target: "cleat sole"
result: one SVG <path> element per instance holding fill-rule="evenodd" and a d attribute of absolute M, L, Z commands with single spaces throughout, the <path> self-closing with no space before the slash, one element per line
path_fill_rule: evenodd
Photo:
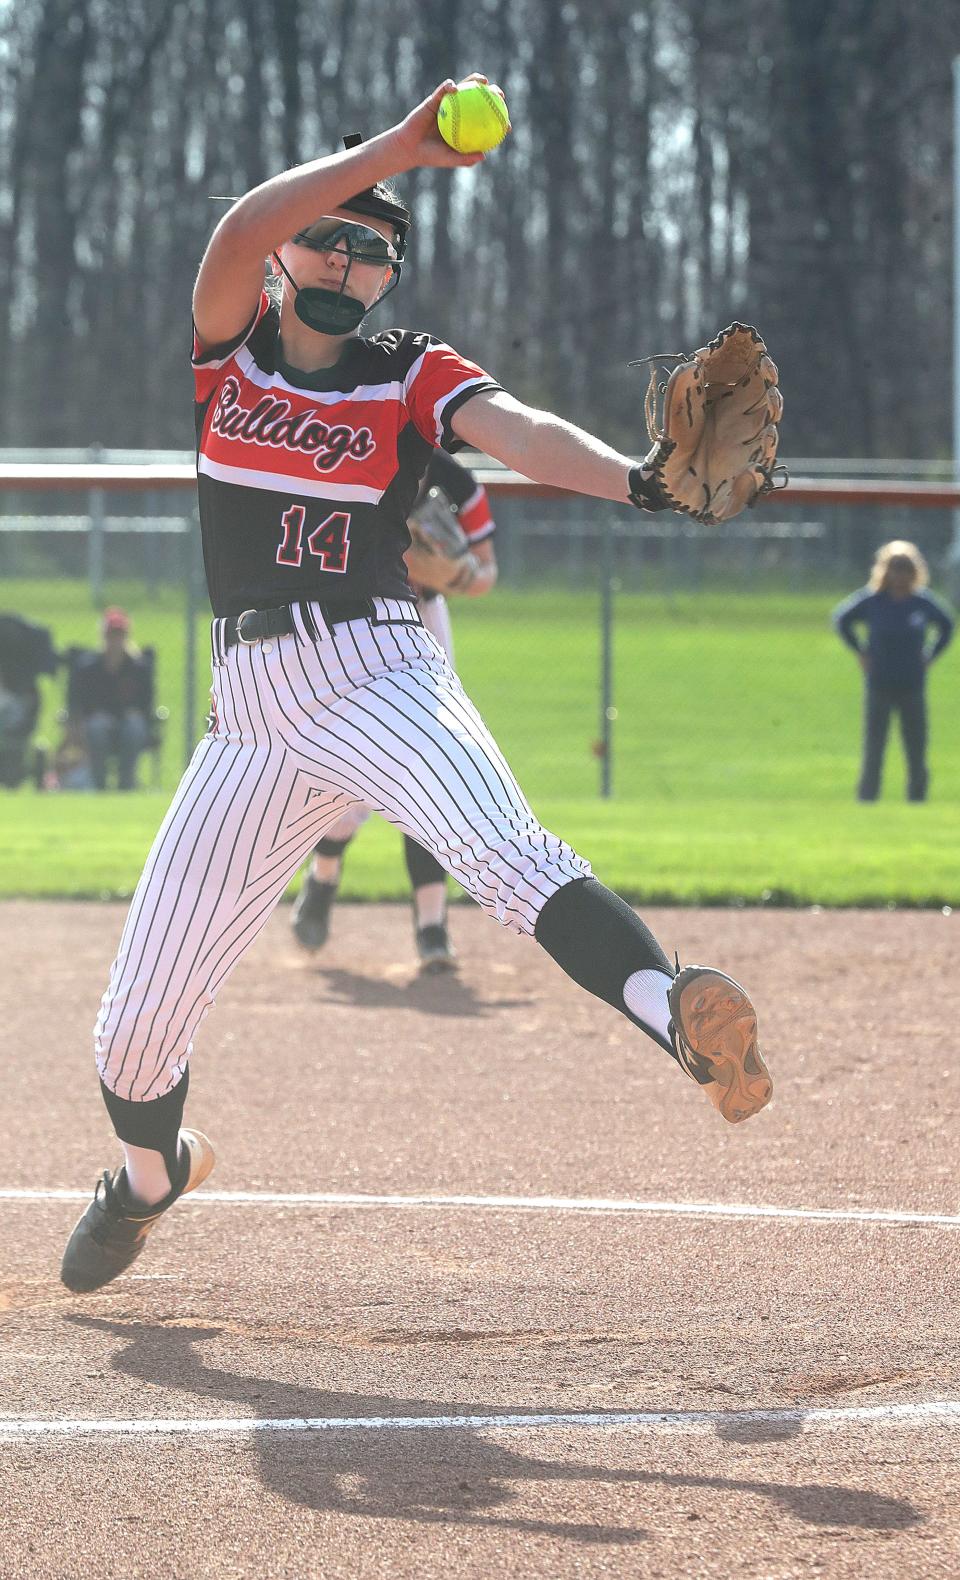
<path fill-rule="evenodd" d="M 711 1077 L 705 1085 L 706 1094 L 728 1123 L 739 1123 L 759 1112 L 772 1100 L 773 1083 L 758 1046 L 757 1019 L 753 1004 L 744 989 L 731 978 L 713 968 L 685 967 L 670 986 L 669 1001 L 675 1025 L 685 1044 Z"/>

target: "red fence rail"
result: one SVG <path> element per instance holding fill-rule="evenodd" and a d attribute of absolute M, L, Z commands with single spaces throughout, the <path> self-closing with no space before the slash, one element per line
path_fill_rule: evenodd
<path fill-rule="evenodd" d="M 20 491 L 40 491 L 90 489 L 117 491 L 135 488 L 176 491 L 196 486 L 195 468 L 185 463 L 171 463 L 154 465 L 94 463 L 0 463 L 0 487 Z M 960 506 L 960 483 L 858 479 L 819 479 L 799 477 L 791 480 L 788 487 L 778 492 L 777 498 L 788 504 L 884 504 L 951 508 Z M 493 493 L 508 496 L 528 495 L 543 498 L 571 497 L 569 491 L 533 481 L 509 470 L 477 467 L 474 474 Z"/>

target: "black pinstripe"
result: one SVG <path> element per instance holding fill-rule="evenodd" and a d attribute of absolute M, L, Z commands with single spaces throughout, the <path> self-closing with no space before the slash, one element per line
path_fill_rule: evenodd
<path fill-rule="evenodd" d="M 207 977 L 206 986 L 186 1005 L 173 1037 L 175 1044 L 183 1039 L 204 998 L 208 998 L 211 1004 L 227 977 L 259 933 L 288 884 L 292 873 L 298 869 L 309 851 L 341 814 L 341 809 L 335 808 L 311 827 L 309 834 L 296 847 L 292 863 L 288 858 L 274 870 L 267 888 L 248 901 L 243 910 L 231 919 L 231 925 L 212 942 L 206 953 L 197 963 L 197 971 Z M 214 948 L 220 948 L 221 952 L 215 960 L 211 958 Z M 236 935 L 227 943 L 228 936 L 233 930 Z"/>
<path fill-rule="evenodd" d="M 163 951 L 170 934 L 181 939 L 161 992 L 161 1000 L 170 993 L 174 969 L 188 938 L 189 927 L 200 899 L 200 886 L 186 926 L 179 905 L 170 905 L 168 865 L 161 878 L 161 887 L 167 887 L 167 903 L 150 915 L 139 958 L 139 965 L 152 957 L 153 967 L 140 989 L 140 1000 L 145 1002 L 162 967 Z M 252 764 L 241 762 L 238 782 L 232 789 L 226 807 L 222 806 L 224 790 L 206 803 L 187 858 L 177 892 L 178 901 L 188 876 L 195 856 L 205 857 L 207 871 L 216 848 L 215 841 L 203 838 L 208 824 L 219 815 L 226 821 L 225 815 L 235 803 Z M 157 1011 L 155 1010 L 146 1027 L 139 1025 L 142 1011 L 138 1011 L 129 1028 L 120 1066 L 120 1076 L 125 1072 L 128 1055 L 139 1045 L 140 1053 L 131 1077 L 131 1088 L 139 1082 L 147 1049 L 153 1033 Z M 173 856 L 179 851 L 181 840 L 179 836 L 173 847 Z M 112 1050 L 108 1043 L 105 1053 L 112 1066 Z M 185 821 L 180 834 L 186 834 L 190 822 Z M 246 797 L 242 803 L 248 807 L 252 804 Z M 195 806 L 199 808 L 204 804 L 197 802 Z"/>
<path fill-rule="evenodd" d="M 97 1057 L 108 1088 L 140 1102 L 175 1086 L 189 1057 L 196 1028 L 315 843 L 352 805 L 375 809 L 429 850 L 482 906 L 517 931 L 532 933 L 544 901 L 590 869 L 561 841 L 541 828 L 491 736 L 435 642 L 400 600 L 379 600 L 375 619 L 346 622 L 329 631 L 318 607 L 297 610 L 294 636 L 224 649 L 224 621 L 214 621 L 211 636 L 215 729 L 199 745 L 158 835 L 135 894 L 97 1024 Z"/>
<path fill-rule="evenodd" d="M 115 998 L 122 992 L 119 984 L 115 986 L 114 978 L 122 966 L 124 979 L 135 978 L 142 964 L 150 932 L 150 921 L 160 900 L 169 840 L 177 827 L 177 812 L 194 787 L 201 792 L 210 786 L 217 761 L 211 761 L 210 771 L 201 783 L 199 772 L 193 780 L 192 771 L 204 765 L 199 748 L 158 836 L 133 899 L 104 1004 L 110 994 Z M 98 1060 L 114 1062 L 114 1040 L 117 1033 L 101 1043 L 101 1030 L 104 1020 L 103 1006 L 97 1025 Z M 121 1056 L 121 1062 L 114 1079 L 119 1080 L 123 1075 L 134 1027 L 127 1027 L 127 1037 Z M 144 923 L 136 966 L 130 969 L 130 959 L 141 928 L 141 919 Z M 175 855 L 185 831 L 185 826 L 176 835 L 172 848 Z M 112 1081 L 107 1083 L 117 1090 Z"/>
<path fill-rule="evenodd" d="M 368 781 L 373 781 L 373 776 L 386 776 L 398 787 L 399 797 L 399 803 L 392 804 L 399 807 L 399 811 L 390 811 L 391 804 L 385 799 L 380 803 L 374 801 L 377 811 L 382 811 L 387 819 L 422 839 L 423 844 L 427 844 L 436 849 L 437 855 L 450 869 L 467 890 L 474 888 L 474 884 L 468 879 L 460 878 L 456 867 L 464 868 L 464 863 L 456 858 L 451 847 L 442 835 L 441 831 L 445 821 L 444 810 L 436 799 L 426 788 L 422 781 L 416 782 L 421 794 L 428 796 L 429 802 L 439 818 L 439 823 L 434 823 L 433 818 L 428 818 L 427 825 L 429 832 L 427 837 L 423 832 L 422 825 L 411 826 L 411 814 L 409 814 L 409 782 L 404 779 L 397 779 L 384 768 L 382 747 L 377 738 L 376 732 L 369 732 L 358 725 L 352 716 L 349 720 L 349 726 L 355 735 L 359 735 L 368 742 L 371 747 L 371 755 L 359 754 Z M 444 780 L 431 769 L 433 774 L 442 790 L 447 790 Z M 354 706 L 364 713 L 368 713 L 368 709 L 363 708 L 362 704 L 354 700 Z M 341 746 L 348 747 L 352 745 L 341 739 Z M 402 739 L 394 729 L 393 736 L 397 739 Z M 376 714 L 368 714 L 377 722 Z M 423 811 L 422 802 L 419 811 Z"/>
<path fill-rule="evenodd" d="M 485 766 L 495 767 L 489 756 L 476 758 L 468 757 L 469 764 L 478 768 L 480 777 L 486 791 L 497 800 L 507 797 L 514 808 L 519 801 L 532 824 L 533 817 L 526 802 L 511 776 L 507 781 L 499 773 L 500 791 L 492 789 L 483 770 Z M 429 710 L 420 699 L 413 697 L 406 683 L 410 681 L 414 687 L 418 684 L 416 677 L 404 674 L 402 679 L 391 675 L 386 678 L 386 683 L 395 690 L 429 719 L 431 715 Z M 392 702 L 380 693 L 377 699 L 386 703 L 401 720 L 417 729 L 434 745 L 438 744 L 437 740 L 425 726 L 420 724 L 407 710 Z M 476 796 L 449 751 L 439 742 L 441 753 L 457 776 L 468 795 Z M 444 690 L 444 700 L 452 704 L 456 699 L 456 687 L 460 684 L 454 681 L 454 685 Z M 465 816 L 464 809 L 454 796 L 446 779 L 438 774 L 438 779 L 444 785 L 461 814 Z M 402 731 L 391 731 L 396 738 L 403 739 Z M 456 737 L 451 736 L 458 746 L 463 745 Z M 375 710 L 370 709 L 370 717 L 377 717 Z M 518 855 L 523 856 L 518 847 L 513 845 Z M 544 897 L 555 891 L 551 886 Z M 422 691 L 428 689 L 421 686 Z"/>
<path fill-rule="evenodd" d="M 458 857 L 443 836 L 444 813 L 439 803 L 420 781 L 417 788 L 421 793 L 426 795 L 440 822 L 428 818 L 421 824 L 412 823 L 410 807 L 409 786 L 385 769 L 383 763 L 383 754 L 375 734 L 362 729 L 355 720 L 350 719 L 351 730 L 370 743 L 371 755 L 358 752 L 363 775 L 373 788 L 375 779 L 386 776 L 397 788 L 399 799 L 395 801 L 384 796 L 381 790 L 381 799 L 371 803 L 391 821 L 437 852 L 438 857 L 470 892 L 476 887 L 483 887 L 476 874 L 471 878 L 465 863 Z M 350 748 L 352 743 L 340 740 L 338 744 Z M 442 779 L 437 779 L 442 790 L 447 788 Z M 467 877 L 460 877 L 461 871 L 467 872 Z M 418 808 L 423 815 L 422 800 Z M 324 749 L 329 750 L 325 741 Z"/>
<path fill-rule="evenodd" d="M 389 772 L 384 766 L 382 753 L 375 755 L 376 743 L 373 737 L 355 726 L 355 731 L 371 743 L 371 754 L 365 754 L 350 743 L 338 739 L 338 745 L 355 753 L 360 759 L 353 771 L 356 775 L 355 783 L 369 797 L 369 804 L 376 807 L 390 821 L 403 828 L 410 822 L 421 842 L 433 846 L 442 841 L 442 811 L 433 798 L 429 798 L 441 821 L 437 822 L 425 816 L 422 804 L 418 808 L 423 821 L 416 822 L 416 814 L 409 805 L 409 794 L 402 780 Z M 333 750 L 328 739 L 324 738 L 321 748 L 327 761 L 331 758 L 339 765 L 338 772 L 344 778 L 343 765 L 345 761 L 341 754 Z M 288 720 L 296 732 L 309 741 L 314 751 L 318 749 L 313 738 L 306 735 L 293 720 Z M 395 789 L 395 796 L 385 790 L 382 783 L 385 778 Z M 309 679 L 304 668 L 304 677 L 309 685 Z M 460 882 L 458 871 L 451 869 Z"/>
<path fill-rule="evenodd" d="M 400 723 L 414 727 L 431 746 L 438 746 L 441 754 L 462 784 L 465 799 L 458 798 L 449 785 L 432 765 L 424 761 L 423 767 L 429 770 L 456 811 L 458 822 L 461 827 L 469 828 L 481 838 L 480 832 L 472 818 L 477 814 L 484 816 L 484 809 L 452 755 L 443 745 L 422 726 L 417 725 L 410 715 L 396 705 L 388 701 L 387 706 Z M 394 741 L 404 743 L 403 730 L 387 724 L 375 709 L 358 704 L 359 710 L 381 727 L 386 729 Z M 438 858 L 446 864 L 450 849 L 447 843 L 437 851 Z M 522 876 L 521 870 L 507 860 L 507 865 L 518 877 Z M 510 843 L 520 856 L 520 850 L 511 839 Z M 543 895 L 545 899 L 553 892 L 552 888 Z M 472 797 L 475 812 L 468 805 Z"/>

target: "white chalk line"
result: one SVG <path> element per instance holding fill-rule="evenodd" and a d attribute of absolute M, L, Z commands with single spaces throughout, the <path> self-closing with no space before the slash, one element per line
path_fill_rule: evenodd
<path fill-rule="evenodd" d="M 878 1209 L 807 1208 L 737 1203 L 688 1202 L 631 1199 L 547 1196 L 340 1193 L 332 1192 L 263 1192 L 202 1190 L 189 1198 L 188 1205 L 273 1207 L 282 1206 L 448 1210 L 605 1214 L 642 1214 L 701 1218 L 782 1220 L 960 1228 L 960 1214 L 935 1213 Z M 0 1188 L 0 1202 L 89 1202 L 91 1192 L 63 1189 Z"/>
<path fill-rule="evenodd" d="M 0 1443 L 30 1437 L 213 1435 L 377 1431 L 540 1431 L 554 1429 L 624 1429 L 668 1435 L 703 1435 L 755 1426 L 788 1427 L 791 1436 L 818 1429 L 834 1430 L 850 1424 L 895 1425 L 934 1423 L 960 1431 L 960 1401 L 927 1402 L 855 1407 L 770 1409 L 741 1411 L 651 1412 L 585 1412 L 529 1414 L 325 1418 L 101 1419 L 40 1419 L 0 1417 Z"/>

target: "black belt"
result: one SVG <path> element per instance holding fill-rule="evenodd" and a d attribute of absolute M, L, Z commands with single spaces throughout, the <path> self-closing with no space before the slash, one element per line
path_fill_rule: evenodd
<path fill-rule="evenodd" d="M 296 630 L 292 607 L 288 605 L 280 607 L 245 611 L 238 616 L 225 618 L 223 645 L 228 649 L 239 643 L 251 645 L 271 637 L 293 634 Z M 354 619 L 370 617 L 373 611 L 372 599 L 358 599 L 318 605 L 327 627 Z M 308 631 L 312 629 L 314 623 L 308 609 L 301 616 Z"/>

